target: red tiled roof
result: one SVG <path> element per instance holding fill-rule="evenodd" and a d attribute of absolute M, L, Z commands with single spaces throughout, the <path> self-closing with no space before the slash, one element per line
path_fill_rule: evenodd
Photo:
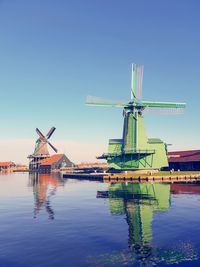
<path fill-rule="evenodd" d="M 57 162 L 58 161 L 62 158 L 64 154 L 56 154 L 48 158 L 44 159 L 40 161 L 40 165 L 50 165 Z"/>
<path fill-rule="evenodd" d="M 200 150 L 190 150 L 186 151 L 180 151 L 172 152 L 168 152 L 168 161 L 171 162 L 187 162 L 196 161 L 200 161 Z"/>
<path fill-rule="evenodd" d="M 14 164 L 14 163 L 10 161 L 8 162 L 0 162 L 0 167 L 9 167 L 9 166 Z"/>

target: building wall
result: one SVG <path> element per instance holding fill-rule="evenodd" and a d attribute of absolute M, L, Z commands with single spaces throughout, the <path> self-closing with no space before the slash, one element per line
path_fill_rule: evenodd
<path fill-rule="evenodd" d="M 53 170 L 59 169 L 65 165 L 65 167 L 71 167 L 75 165 L 65 156 L 67 155 L 63 155 L 58 161 L 53 163 L 50 165 L 40 165 L 39 170 L 39 172 L 44 173 L 49 173 Z"/>
<path fill-rule="evenodd" d="M 200 171 L 200 161 L 194 161 L 192 162 L 170 162 L 169 164 L 169 168 L 170 170 L 173 169 L 176 171 L 176 170 L 185 171 Z"/>
<path fill-rule="evenodd" d="M 16 166 L 15 163 L 12 162 L 8 165 L 0 165 L 0 171 L 12 171 L 12 169 Z"/>
<path fill-rule="evenodd" d="M 61 159 L 51 165 L 51 169 L 53 170 L 54 169 L 60 169 L 62 167 L 72 167 L 75 165 L 65 156 L 67 155 L 64 155 L 60 158 Z"/>
<path fill-rule="evenodd" d="M 39 172 L 42 173 L 50 173 L 51 171 L 51 165 L 41 165 L 39 169 Z"/>

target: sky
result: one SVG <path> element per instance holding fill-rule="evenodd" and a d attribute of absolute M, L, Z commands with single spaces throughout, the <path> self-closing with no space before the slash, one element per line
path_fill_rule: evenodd
<path fill-rule="evenodd" d="M 1 125 L 0 138 L 0 161 L 12 160 L 19 163 L 27 163 L 27 156 L 32 153 L 37 135 L 35 131 L 37 126 L 45 135 L 51 127 L 55 126 L 56 130 L 51 139 L 52 143 L 58 148 L 60 153 L 64 153 L 75 162 L 96 161 L 95 157 L 106 151 L 109 138 L 121 138 L 123 122 L 122 110 L 118 108 L 89 107 L 85 105 L 86 96 L 90 95 L 117 100 L 130 100 L 131 63 L 136 63 L 144 65 L 143 89 L 143 100 L 186 102 L 187 107 L 184 115 L 167 116 L 155 114 L 146 114 L 145 123 L 149 137 L 158 137 L 171 145 L 169 150 L 200 149 L 199 125 L 200 73 L 200 18 L 199 14 L 200 4 L 199 0 L 151 0 L 122 0 L 56 0 L 0 0 L 0 121 Z"/>

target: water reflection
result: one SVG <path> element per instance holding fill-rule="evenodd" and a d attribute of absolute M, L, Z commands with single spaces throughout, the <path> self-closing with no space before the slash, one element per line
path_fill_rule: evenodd
<path fill-rule="evenodd" d="M 52 207 L 51 203 L 51 199 L 55 194 L 58 186 L 64 185 L 64 183 L 60 176 L 56 175 L 32 173 L 30 173 L 29 176 L 29 182 L 30 184 L 33 188 L 34 199 L 35 203 L 34 214 L 34 218 L 38 218 L 37 217 L 40 211 L 44 208 L 46 211 L 50 220 L 53 220 L 55 216 L 55 213 Z"/>
<path fill-rule="evenodd" d="M 147 184 L 137 183 L 139 184 L 131 183 L 116 183 L 110 185 L 108 191 L 97 191 L 97 198 L 109 198 L 109 205 L 111 214 L 116 215 L 125 215 L 128 226 L 128 242 L 129 250 L 127 251 L 114 252 L 110 254 L 102 255 L 97 259 L 95 259 L 97 265 L 100 264 L 100 266 L 118 264 L 133 264 L 135 261 L 140 263 L 140 266 L 151 266 L 154 264 L 164 263 L 169 264 L 179 263 L 183 261 L 197 259 L 197 255 L 191 243 L 180 243 L 169 249 L 154 247 L 152 244 L 152 225 L 153 217 L 155 212 L 166 212 L 170 208 L 171 200 L 171 184 Z M 176 186 L 172 189 L 179 193 L 181 185 L 179 185 L 179 191 Z"/>
<path fill-rule="evenodd" d="M 171 184 L 170 186 L 170 190 L 172 194 L 189 194 L 200 195 L 200 188 L 199 184 L 182 184 L 174 183 L 176 184 Z"/>

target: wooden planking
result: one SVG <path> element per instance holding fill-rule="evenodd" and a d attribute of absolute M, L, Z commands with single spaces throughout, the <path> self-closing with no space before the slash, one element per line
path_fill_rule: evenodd
<path fill-rule="evenodd" d="M 138 182 L 146 182 L 167 183 L 172 183 L 185 182 L 196 183 L 200 182 L 200 175 L 199 173 L 194 175 L 172 175 L 158 176 L 154 175 L 146 176 L 134 176 L 122 174 L 84 174 L 66 173 L 68 174 L 63 174 L 63 178 L 74 179 L 88 180 L 92 180 L 108 182 Z"/>

